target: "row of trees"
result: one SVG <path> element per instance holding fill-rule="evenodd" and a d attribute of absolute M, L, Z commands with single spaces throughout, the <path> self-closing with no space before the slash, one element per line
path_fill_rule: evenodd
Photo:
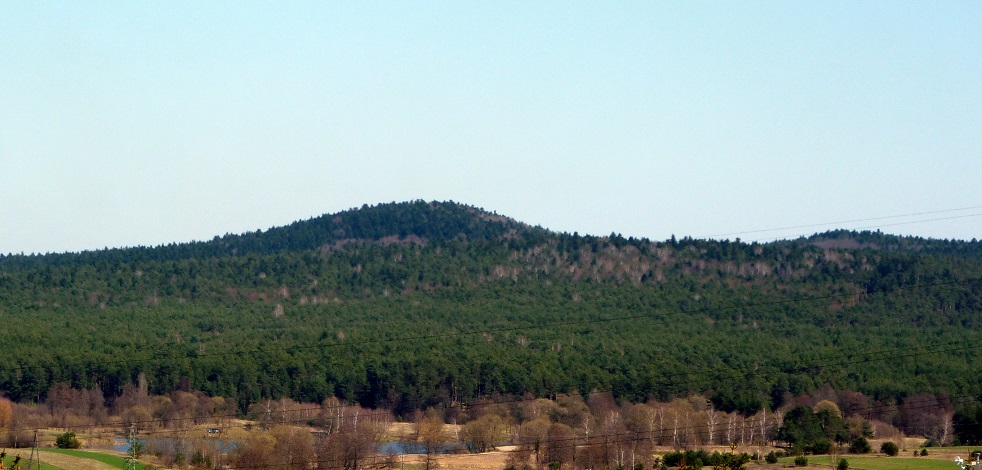
<path fill-rule="evenodd" d="M 455 449 L 486 453 L 505 442 L 516 446 L 508 455 L 507 467 L 512 469 L 553 468 L 589 469 L 594 468 L 657 468 L 661 463 L 671 466 L 704 464 L 724 468 L 741 468 L 749 459 L 749 454 L 735 454 L 678 452 L 667 454 L 662 461 L 654 455 L 666 447 L 682 450 L 722 446 L 750 448 L 753 454 L 763 456 L 765 448 L 781 442 L 790 445 L 793 453 L 828 453 L 847 448 L 852 453 L 867 453 L 872 450 L 868 441 L 878 429 L 891 429 L 888 425 L 868 421 L 857 415 L 843 416 L 837 404 L 823 399 L 814 407 L 805 405 L 749 416 L 717 412 L 705 397 L 695 396 L 666 403 L 616 404 L 609 394 L 597 393 L 585 400 L 578 396 L 559 396 L 556 400 L 540 399 L 484 404 L 466 409 L 432 409 L 415 417 L 415 433 L 408 437 L 419 444 L 425 469 L 435 465 L 437 453 Z M 385 434 L 388 415 L 333 402 L 324 406 L 336 416 L 316 438 L 305 437 L 303 465 L 321 465 L 325 468 L 362 468 L 392 465 L 395 457 L 377 454 L 378 442 Z M 288 457 L 272 452 L 274 442 L 280 442 L 284 431 L 273 428 L 272 437 L 262 437 L 248 444 L 233 462 L 244 468 L 267 465 L 271 468 Z M 897 455 L 898 448 L 888 441 L 880 450 L 888 455 Z"/>
<path fill-rule="evenodd" d="M 486 450 L 499 434 L 487 430 L 544 418 L 551 424 L 563 424 L 585 436 L 633 429 L 646 435 L 653 445 L 684 447 L 704 445 L 752 445 L 769 439 L 782 421 L 796 423 L 797 428 L 785 428 L 779 440 L 799 444 L 807 449 L 819 438 L 831 442 L 875 434 L 882 437 L 892 437 L 900 433 L 923 436 L 945 445 L 957 440 L 974 443 L 971 426 L 954 424 L 969 422 L 974 415 L 971 406 L 955 416 L 956 408 L 947 397 L 924 394 L 910 396 L 902 403 L 883 403 L 858 392 L 834 389 L 826 385 L 809 394 L 785 397 L 784 404 L 773 412 L 760 409 L 751 413 L 720 410 L 716 396 L 697 395 L 668 402 L 652 401 L 619 407 L 617 398 L 612 393 L 593 393 L 586 402 L 576 394 L 559 396 L 556 400 L 536 399 L 530 394 L 520 400 L 506 399 L 508 406 L 485 399 L 440 405 L 446 412 L 442 419 L 479 428 L 463 430 L 470 437 L 468 448 Z M 41 404 L 0 402 L 0 427 L 34 429 L 42 427 L 74 428 L 118 422 L 135 423 L 144 428 L 181 428 L 208 421 L 220 424 L 242 415 L 265 426 L 297 422 L 340 423 L 344 416 L 323 415 L 319 408 L 338 410 L 348 409 L 340 398 L 330 397 L 322 401 L 322 406 L 287 399 L 259 399 L 240 408 L 239 401 L 219 396 L 209 396 L 199 391 L 176 391 L 161 395 L 151 395 L 146 379 L 139 377 L 136 385 L 126 385 L 119 396 L 106 397 L 99 388 L 75 389 L 64 383 L 53 385 Z M 795 413 L 790 421 L 782 414 L 789 410 Z M 400 413 L 405 420 L 419 412 Z M 498 426 L 480 419 L 499 419 Z M 816 413 L 801 411 L 815 407 Z"/>
<path fill-rule="evenodd" d="M 792 397 L 784 408 L 747 415 L 717 410 L 711 399 L 698 395 L 666 402 L 620 403 L 609 393 L 594 393 L 585 398 L 579 395 L 560 395 L 554 399 L 536 398 L 489 400 L 419 411 L 409 417 L 415 425 L 413 434 L 401 437 L 416 442 L 423 454 L 423 463 L 431 467 L 438 453 L 452 449 L 484 453 L 508 442 L 518 447 L 508 455 L 511 468 L 541 468 L 551 463 L 573 468 L 652 466 L 655 448 L 691 449 L 731 445 L 763 455 L 762 448 L 781 442 L 801 452 L 826 453 L 836 446 L 857 446 L 868 438 L 902 438 L 895 427 L 871 417 L 881 412 L 860 394 L 823 387 L 812 394 Z M 97 389 L 77 390 L 60 384 L 48 392 L 48 399 L 40 405 L 11 403 L 0 399 L 0 432 L 7 440 L 6 447 L 32 444 L 31 428 L 59 427 L 84 434 L 92 425 L 127 427 L 131 422 L 144 431 L 169 430 L 175 438 L 149 443 L 147 450 L 164 454 L 167 464 L 197 463 L 205 466 L 231 462 L 243 468 L 274 468 L 278 465 L 319 465 L 329 468 L 355 469 L 391 465 L 392 457 L 378 453 L 380 443 L 394 438 L 390 431 L 394 419 L 391 410 L 366 408 L 331 397 L 318 404 L 296 402 L 287 398 L 252 403 L 244 414 L 222 405 L 230 401 L 193 392 L 174 392 L 164 396 L 149 394 L 145 386 L 128 387 L 124 394 L 106 403 Z M 234 455 L 228 457 L 214 442 L 186 437 L 196 424 L 230 429 L 241 416 L 261 430 Z M 956 413 L 948 442 L 975 443 L 977 405 Z M 950 405 L 944 397 L 921 398 L 919 406 L 893 407 L 903 420 L 915 420 L 911 410 L 950 417 Z"/>

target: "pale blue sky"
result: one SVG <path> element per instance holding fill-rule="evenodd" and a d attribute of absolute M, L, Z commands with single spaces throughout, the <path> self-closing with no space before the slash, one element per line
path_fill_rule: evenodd
<path fill-rule="evenodd" d="M 978 2 L 450 2 L 212 2 L 4 2 L 0 16 L 0 252 L 50 252 L 209 239 L 215 235 L 261 229 L 366 204 L 417 199 L 456 200 L 559 231 L 644 237 L 701 236 L 952 209 L 974 209 L 843 224 L 844 228 L 883 226 L 883 231 L 943 238 L 982 238 L 982 11 Z M 794 236 L 833 227 L 819 227 L 742 234 L 744 240 Z"/>

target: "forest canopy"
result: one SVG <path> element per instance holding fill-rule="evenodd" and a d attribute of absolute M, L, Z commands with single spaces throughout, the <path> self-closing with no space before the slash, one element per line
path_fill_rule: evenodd
<path fill-rule="evenodd" d="M 602 237 L 553 232 L 455 202 L 411 202 L 367 206 L 263 231 L 217 237 L 210 241 L 60 254 L 0 256 L 0 338 L 7 347 L 0 359 L 0 393 L 16 401 L 41 402 L 56 382 L 80 389 L 99 387 L 106 396 L 117 396 L 143 376 L 152 394 L 191 391 L 232 398 L 243 407 L 265 397 L 318 403 L 329 397 L 402 412 L 496 396 L 551 396 L 607 390 L 620 400 L 635 402 L 706 394 L 720 410 L 752 414 L 827 385 L 897 402 L 921 392 L 977 400 L 982 391 L 978 376 L 979 350 L 968 340 L 982 323 L 982 243 L 890 236 L 879 232 L 832 231 L 801 239 L 761 243 L 683 238 L 657 242 L 614 234 Z"/>

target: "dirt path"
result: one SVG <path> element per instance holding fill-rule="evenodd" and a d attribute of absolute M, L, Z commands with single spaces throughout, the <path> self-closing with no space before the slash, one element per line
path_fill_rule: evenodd
<path fill-rule="evenodd" d="M 41 458 L 43 463 L 52 465 L 62 469 L 81 470 L 119 470 L 114 467 L 105 463 L 90 459 L 42 451 Z"/>

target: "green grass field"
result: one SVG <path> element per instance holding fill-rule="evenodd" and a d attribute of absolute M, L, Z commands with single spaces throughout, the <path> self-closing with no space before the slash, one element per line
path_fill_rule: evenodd
<path fill-rule="evenodd" d="M 868 456 L 847 455 L 843 457 L 848 461 L 850 470 L 917 470 L 921 469 L 958 470 L 956 464 L 952 461 L 922 458 Z M 829 467 L 831 463 L 831 456 L 808 456 L 808 467 Z M 781 463 L 793 464 L 793 458 L 783 458 Z"/>
<path fill-rule="evenodd" d="M 77 457 L 90 459 L 105 463 L 119 469 L 126 469 L 126 459 L 118 456 L 86 451 L 70 449 L 59 449 L 52 448 L 48 449 L 43 449 L 44 452 L 50 452 Z M 142 470 L 146 465 L 138 463 L 137 468 Z"/>
<path fill-rule="evenodd" d="M 8 451 L 8 455 L 2 460 L 4 467 L 9 469 L 13 463 L 14 459 L 14 455 L 9 455 L 12 453 Z M 27 449 L 27 453 L 20 454 L 22 458 L 21 463 L 21 468 L 27 468 L 28 462 L 28 458 L 30 454 L 30 449 Z M 61 468 L 46 464 L 42 462 L 41 466 L 41 470 L 62 470 Z"/>

